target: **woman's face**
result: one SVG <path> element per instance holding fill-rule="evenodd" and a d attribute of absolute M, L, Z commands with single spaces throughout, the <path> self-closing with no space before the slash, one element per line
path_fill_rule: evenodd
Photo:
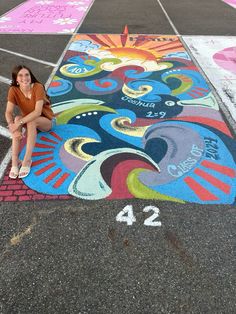
<path fill-rule="evenodd" d="M 20 70 L 17 75 L 17 79 L 16 79 L 20 86 L 23 87 L 28 87 L 31 83 L 31 77 L 29 71 L 26 69 L 24 68 Z"/>

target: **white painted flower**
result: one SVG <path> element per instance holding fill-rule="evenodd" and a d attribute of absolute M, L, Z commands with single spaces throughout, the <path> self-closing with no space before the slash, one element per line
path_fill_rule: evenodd
<path fill-rule="evenodd" d="M 60 18 L 58 19 L 53 21 L 54 24 L 61 24 L 59 25 L 72 24 L 77 23 L 77 19 L 65 18 Z"/>
<path fill-rule="evenodd" d="M 83 6 L 76 8 L 76 10 L 81 11 L 86 11 L 87 9 L 87 7 L 81 7 Z"/>
<path fill-rule="evenodd" d="M 41 4 L 42 5 L 46 4 L 50 4 L 54 2 L 52 1 L 47 0 L 44 0 L 40 1 L 36 1 L 36 4 Z"/>
<path fill-rule="evenodd" d="M 82 1 L 70 1 L 66 3 L 69 5 L 82 5 L 85 3 Z"/>
<path fill-rule="evenodd" d="M 72 33 L 76 30 L 73 28 L 71 29 L 64 29 L 59 32 L 60 33 Z"/>
<path fill-rule="evenodd" d="M 0 17 L 0 23 L 3 23 L 11 20 L 11 17 L 3 16 L 4 17 Z"/>

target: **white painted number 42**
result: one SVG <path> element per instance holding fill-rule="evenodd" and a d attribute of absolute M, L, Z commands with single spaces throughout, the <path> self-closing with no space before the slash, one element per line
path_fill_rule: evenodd
<path fill-rule="evenodd" d="M 136 219 L 133 212 L 133 206 L 131 205 L 126 205 L 123 210 L 119 212 L 117 216 L 116 215 L 116 220 L 119 222 L 126 222 L 128 226 L 129 225 L 132 225 L 135 221 L 136 223 Z M 160 227 L 161 225 L 161 221 L 159 221 L 155 220 L 159 217 L 160 212 L 159 208 L 158 208 L 154 206 L 146 206 L 145 208 L 144 206 L 143 212 L 148 212 L 153 211 L 153 214 L 144 221 L 144 225 L 149 226 L 156 226 Z"/>

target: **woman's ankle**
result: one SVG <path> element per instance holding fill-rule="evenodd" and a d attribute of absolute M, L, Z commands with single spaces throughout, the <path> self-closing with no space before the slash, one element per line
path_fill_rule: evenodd
<path fill-rule="evenodd" d="M 22 162 L 23 165 L 26 166 L 30 165 L 32 161 L 31 158 L 24 158 Z"/>
<path fill-rule="evenodd" d="M 19 158 L 15 159 L 12 159 L 12 166 L 19 166 L 20 162 Z"/>

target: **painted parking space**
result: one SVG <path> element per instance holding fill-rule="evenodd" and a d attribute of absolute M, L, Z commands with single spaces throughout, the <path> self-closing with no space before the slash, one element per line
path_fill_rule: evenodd
<path fill-rule="evenodd" d="M 48 91 L 53 103 L 53 109 L 57 117 L 57 126 L 49 133 L 39 133 L 33 156 L 33 165 L 31 174 L 24 181 L 24 185 L 37 193 L 51 197 L 74 197 L 87 200 L 106 199 L 120 199 L 135 198 L 165 200 L 180 203 L 219 204 L 234 204 L 236 179 L 235 162 L 236 142 L 221 115 L 217 101 L 210 88 L 184 48 L 178 36 L 152 35 L 128 35 L 91 34 L 74 36 L 50 85 Z M 16 192 L 12 191 L 12 199 Z M 30 198 L 34 199 L 33 191 Z"/>
<path fill-rule="evenodd" d="M 0 312 L 7 313 L 57 313 L 121 313 L 216 313 L 220 312 L 234 313 L 235 307 L 234 241 L 235 237 L 235 206 L 222 204 L 227 201 L 231 205 L 231 189 L 235 189 L 233 174 L 225 155 L 226 167 L 206 168 L 206 163 L 191 169 L 196 171 L 194 178 L 197 182 L 204 171 L 215 186 L 215 190 L 209 189 L 212 194 L 221 188 L 222 194 L 229 195 L 226 201 L 222 198 L 214 203 L 195 204 L 190 201 L 182 200 L 162 201 L 162 197 L 150 200 L 150 193 L 135 195 L 127 189 L 138 171 L 138 179 L 150 189 L 147 183 L 154 179 L 153 174 L 163 175 L 166 157 L 165 151 L 171 152 L 170 159 L 178 155 L 180 159 L 170 167 L 171 173 L 177 175 L 185 171 L 185 177 L 194 175 L 189 169 L 193 160 L 201 157 L 201 148 L 208 149 L 208 154 L 220 158 L 214 163 L 223 166 L 224 145 L 230 149 L 229 160 L 233 155 L 233 139 L 225 124 L 217 106 L 207 108 L 200 95 L 189 98 L 202 106 L 183 106 L 181 113 L 172 113 L 170 108 L 168 117 L 141 117 L 165 102 L 147 99 L 152 80 L 163 87 L 161 97 L 175 97 L 177 102 L 186 102 L 186 95 L 180 100 L 181 93 L 172 93 L 181 86 L 182 93 L 191 91 L 188 87 L 199 78 L 198 74 L 192 79 L 192 75 L 197 69 L 183 47 L 174 45 L 167 59 L 168 34 L 176 34 L 163 22 L 157 2 L 162 2 L 180 34 L 217 35 L 236 35 L 231 23 L 234 9 L 221 1 L 210 0 L 203 3 L 191 1 L 147 1 L 136 0 L 135 4 L 131 1 L 96 1 L 81 27 L 84 34 L 119 34 L 126 23 L 133 34 L 165 34 L 157 40 L 155 35 L 145 39 L 139 36 L 140 45 L 130 46 L 142 51 L 142 59 L 137 51 L 124 49 L 129 42 L 122 36 L 122 49 L 127 54 L 128 60 L 118 51 L 104 44 L 103 35 L 78 37 L 73 41 L 88 40 L 114 59 L 122 60 L 118 65 L 102 63 L 106 57 L 98 56 L 91 51 L 70 46 L 65 56 L 63 51 L 68 42 L 57 44 L 60 39 L 71 35 L 38 35 L 32 40 L 33 35 L 0 34 L 1 48 L 53 63 L 58 70 L 51 84 L 52 99 L 55 111 L 58 116 L 58 126 L 49 133 L 39 135 L 34 153 L 32 172 L 35 180 L 30 183 L 20 180 L 9 180 L 7 171 L 0 186 L 4 196 L 0 199 L 1 225 L 1 278 L 4 285 L 1 290 Z M 87 164 L 93 178 L 99 173 L 112 192 L 108 197 L 93 201 L 69 194 L 60 194 L 70 175 L 82 173 L 82 163 Z M 43 66 L 38 62 L 33 69 L 38 79 L 48 85 L 52 77 L 49 73 L 52 69 Z M 117 104 L 119 91 L 112 90 L 114 80 L 117 84 L 123 84 L 119 94 L 125 92 L 121 109 Z M 6 77 L 13 64 L 11 60 L 4 57 L 5 71 L 0 74 Z M 120 145 L 120 153 L 107 155 L 109 142 L 111 146 Z M 200 141 L 208 130 L 215 139 L 219 142 Z M 162 63 L 173 63 L 173 67 L 156 70 L 156 63 Z M 67 72 L 78 75 L 80 67 L 89 76 L 72 78 Z M 99 156 L 108 158 L 98 167 L 101 160 L 91 161 L 100 148 Z M 152 161 L 156 153 L 161 160 L 154 161 L 162 172 L 154 171 Z M 187 187 L 177 183 L 172 189 L 185 191 Z M 3 91 L 2 98 L 7 94 L 8 84 L 0 83 Z M 117 36 L 106 36 L 110 42 L 121 42 Z M 140 89 L 133 80 L 150 83 Z M 169 124 L 167 134 L 164 125 L 181 121 L 177 128 Z M 5 152 L 1 146 L 11 145 L 9 139 L 2 144 L 0 137 L 2 157 Z M 191 154 L 185 163 L 185 150 L 190 147 Z M 135 44 L 137 35 L 128 35 L 129 41 Z M 209 183 L 202 179 L 202 188 L 209 188 Z M 107 193 L 106 187 L 101 180 L 100 189 Z M 145 103 L 154 103 L 155 108 L 145 107 Z M 133 185 L 139 193 L 144 186 Z M 110 94 L 101 94 L 102 88 L 109 90 Z M 178 69 L 185 72 L 173 72 L 174 76 L 167 72 Z M 200 79 L 197 87 L 206 88 Z M 88 174 L 84 172 L 88 179 L 86 184 L 92 186 Z M 190 145 L 193 137 L 195 142 L 194 151 Z M 67 94 L 63 94 L 70 84 L 72 88 Z M 73 111 L 77 106 L 79 110 L 74 118 Z M 93 68 L 103 70 L 97 73 L 91 72 Z M 161 44 L 156 48 L 150 44 L 155 43 Z M 58 194 L 49 194 L 53 188 Z M 152 62 L 154 53 L 157 62 Z M 143 176 L 149 174 L 144 183 Z M 220 142 L 216 136 L 220 137 L 224 143 Z M 59 60 L 61 53 L 65 58 Z M 122 154 L 124 148 L 128 154 Z"/>
<path fill-rule="evenodd" d="M 83 20 L 94 0 L 69 1 L 59 0 L 44 0 L 40 1 L 34 0 L 28 0 L 0 17 L 0 33 L 73 33 Z"/>
<path fill-rule="evenodd" d="M 236 36 L 183 36 L 183 39 L 188 46 L 192 54 L 195 58 L 209 79 L 226 106 L 230 113 L 233 119 L 236 121 L 236 67 L 235 63 L 236 53 Z"/>
<path fill-rule="evenodd" d="M 234 8 L 236 8 L 236 0 L 224 0 L 222 1 L 228 4 Z"/>

